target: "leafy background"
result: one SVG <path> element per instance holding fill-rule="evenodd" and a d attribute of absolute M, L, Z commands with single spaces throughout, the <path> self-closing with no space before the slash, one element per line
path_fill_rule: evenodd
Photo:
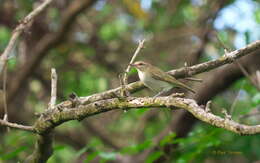
<path fill-rule="evenodd" d="M 260 38 L 260 7 L 258 0 L 228 0 L 224 1 L 200 0 L 167 1 L 149 0 L 99 0 L 89 9 L 81 13 L 74 22 L 73 26 L 62 43 L 49 51 L 47 55 L 23 87 L 24 94 L 20 101 L 13 104 L 9 109 L 14 111 L 12 120 L 28 124 L 32 124 L 36 118 L 32 112 L 43 112 L 49 101 L 50 90 L 50 67 L 56 67 L 59 76 L 58 87 L 59 102 L 66 99 L 72 91 L 81 97 L 104 91 L 119 86 L 118 76 L 126 67 L 137 45 L 138 40 L 144 37 L 147 39 L 145 47 L 140 53 L 139 60 L 145 60 L 166 70 L 182 67 L 187 60 L 189 65 L 218 58 L 225 53 L 217 38 L 218 37 L 227 46 L 232 49 L 240 48 L 251 42 Z M 176 118 L 173 112 L 165 108 L 159 110 L 143 108 L 143 109 L 124 111 L 113 111 L 88 118 L 81 122 L 73 121 L 61 125 L 55 131 L 54 153 L 49 160 L 48 163 L 65 162 L 119 162 L 120 158 L 134 158 L 152 148 L 156 148 L 141 161 L 148 163 L 157 161 L 166 154 L 168 162 L 175 162 L 179 163 L 190 162 L 253 162 L 260 159 L 259 135 L 238 135 L 225 130 L 211 126 L 202 122 L 197 122 L 185 137 L 180 137 L 174 132 L 170 132 L 164 135 L 156 144 L 154 140 L 170 122 Z M 223 90 L 212 99 L 213 105 L 212 112 L 223 117 L 221 111 L 224 107 L 228 111 L 233 108 L 232 119 L 245 124 L 259 124 L 260 92 L 245 78 L 240 78 L 227 89 Z M 22 131 L 12 130 L 8 132 L 1 128 L 0 162 L 22 162 L 33 150 L 35 139 L 35 135 Z M 39 1 L 35 0 L 0 0 L 0 11 L 9 15 L 10 23 L 4 21 L 4 15 L 0 16 L 0 53 L 4 50 L 10 38 L 12 31 L 19 20 L 28 14 Z M 60 25 L 65 7 L 69 5 L 71 1 L 57 0 L 36 20 L 44 25 L 46 33 L 55 33 Z M 31 37 L 34 35 L 40 39 L 42 35 L 32 30 L 22 36 L 8 63 L 8 73 L 10 77 L 19 72 L 20 67 L 31 55 L 19 56 L 24 41 L 28 52 L 33 45 Z M 152 96 L 152 92 L 144 89 L 133 96 Z M 130 81 L 137 81 L 136 70 L 131 70 L 130 75 Z M 189 58 L 199 51 L 202 51 L 193 63 Z M 176 147 L 169 153 L 165 154 L 165 148 L 169 145 Z M 204 79 L 210 74 L 206 73 L 198 76 Z M 253 112 L 255 116 L 242 117 Z"/>

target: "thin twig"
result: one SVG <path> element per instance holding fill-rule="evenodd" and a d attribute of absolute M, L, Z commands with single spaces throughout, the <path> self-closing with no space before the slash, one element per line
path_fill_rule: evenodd
<path fill-rule="evenodd" d="M 145 39 L 141 40 L 140 39 L 137 49 L 135 50 L 135 54 L 134 52 L 132 59 L 131 57 L 131 60 L 126 69 L 124 73 L 119 75 L 119 79 L 122 87 L 121 92 L 121 96 L 128 96 L 131 94 L 126 90 L 126 86 L 128 83 L 128 74 L 131 68 L 131 64 L 134 63 L 135 60 L 137 56 L 140 51 L 144 46 Z"/>
<path fill-rule="evenodd" d="M 198 82 L 203 82 L 203 80 L 201 79 L 189 77 L 185 78 L 183 78 L 184 80 Z"/>
<path fill-rule="evenodd" d="M 27 131 L 34 132 L 34 128 L 31 126 L 27 126 L 14 123 L 8 122 L 4 120 L 1 120 L 0 118 L 0 125 L 7 126 L 13 128 L 19 129 Z"/>
<path fill-rule="evenodd" d="M 140 40 L 137 48 L 134 54 L 133 53 L 133 57 L 132 57 L 130 62 L 129 65 L 128 65 L 126 70 L 124 74 L 123 80 L 123 84 L 126 85 L 128 84 L 127 77 L 128 79 L 128 74 L 130 70 L 132 62 L 133 64 L 137 56 L 140 51 L 144 46 L 145 39 L 142 40 Z"/>
<path fill-rule="evenodd" d="M 254 80 L 246 70 L 240 63 L 238 60 L 234 59 L 234 62 L 239 68 L 244 75 L 245 76 L 248 78 L 252 85 L 254 85 L 259 91 L 260 89 L 260 88 L 257 83 L 258 82 Z M 225 55 L 231 52 L 232 50 L 230 47 L 226 46 L 222 40 L 220 39 L 218 35 L 217 34 L 217 38 L 220 44 L 224 49 L 225 51 Z"/>
<path fill-rule="evenodd" d="M 242 65 L 236 60 L 234 62 L 240 69 L 244 75 L 248 78 L 252 85 L 254 85 L 260 92 L 260 87 L 258 85 L 256 80 L 254 80 L 254 78 L 250 76 L 250 75 Z"/>
<path fill-rule="evenodd" d="M 4 115 L 3 120 L 7 122 L 8 122 L 8 114 L 7 99 L 7 91 L 6 87 L 7 81 L 7 66 L 4 67 L 3 80 L 3 101 L 4 111 Z M 10 131 L 10 128 L 7 127 L 7 131 Z"/>
<path fill-rule="evenodd" d="M 258 87 L 260 87 L 260 71 L 258 69 L 256 72 L 256 79 Z"/>
<path fill-rule="evenodd" d="M 260 115 L 260 111 L 256 109 L 252 110 L 250 113 L 243 115 L 239 116 L 239 120 L 241 121 L 243 119 L 249 118 L 253 117 L 258 116 Z"/>
<path fill-rule="evenodd" d="M 259 91 L 260 89 L 260 88 L 257 83 L 257 81 L 253 79 L 243 66 L 241 65 L 239 61 L 231 57 L 231 58 L 233 61 L 239 68 L 244 75 L 245 76 L 248 78 L 252 85 L 254 85 Z M 217 38 L 220 44 L 224 49 L 225 51 L 225 55 L 227 55 L 231 53 L 232 49 L 225 45 L 221 39 L 220 39 L 218 35 Z M 231 106 L 230 111 L 230 113 L 231 117 L 234 111 L 234 108 L 237 102 L 240 92 L 241 89 L 240 89 L 235 98 Z"/>
<path fill-rule="evenodd" d="M 231 116 L 233 115 L 235 106 L 236 106 L 238 99 L 238 98 L 240 95 L 241 90 L 244 85 L 244 82 L 243 82 L 234 100 L 232 104 L 229 112 Z"/>
<path fill-rule="evenodd" d="M 4 67 L 3 82 L 3 96 L 4 110 L 5 114 L 4 112 L 5 116 L 4 114 L 4 120 L 8 120 L 8 114 L 7 107 L 7 103 L 6 98 L 7 94 L 6 90 L 7 92 L 6 88 L 7 78 L 7 67 Z"/>
<path fill-rule="evenodd" d="M 2 73 L 5 66 L 9 57 L 9 56 L 14 48 L 19 37 L 23 32 L 30 24 L 36 16 L 44 10 L 53 0 L 45 0 L 43 3 L 26 16 L 21 22 L 15 29 L 8 44 L 0 58 L 0 74 Z"/>
<path fill-rule="evenodd" d="M 209 113 L 211 109 L 210 110 L 212 102 L 213 101 L 208 101 L 206 105 L 205 110 L 208 114 Z"/>
<path fill-rule="evenodd" d="M 49 109 L 53 109 L 55 107 L 57 96 L 57 74 L 55 69 L 53 67 L 51 70 L 51 97 L 49 105 Z"/>

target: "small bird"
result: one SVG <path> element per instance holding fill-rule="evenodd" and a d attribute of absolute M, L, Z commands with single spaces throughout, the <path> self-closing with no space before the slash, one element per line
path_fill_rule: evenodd
<path fill-rule="evenodd" d="M 147 87 L 155 92 L 159 92 L 159 94 L 169 91 L 170 89 L 174 87 L 178 87 L 183 88 L 194 93 L 196 92 L 188 86 L 182 83 L 170 75 L 158 68 L 148 63 L 141 61 L 137 61 L 134 63 L 129 65 L 137 69 L 139 78 L 144 84 Z"/>

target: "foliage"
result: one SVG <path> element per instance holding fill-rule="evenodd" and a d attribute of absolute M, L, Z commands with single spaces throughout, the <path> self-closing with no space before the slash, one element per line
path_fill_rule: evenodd
<path fill-rule="evenodd" d="M 231 0 L 225 2 L 215 17 L 213 12 L 217 7 L 217 0 L 213 3 L 209 0 L 192 0 L 174 1 L 138 0 L 111 1 L 99 0 L 96 4 L 73 20 L 73 27 L 59 45 L 55 44 L 35 70 L 26 80 L 12 110 L 14 119 L 20 122 L 22 118 L 25 123 L 33 124 L 33 112 L 43 112 L 49 102 L 50 76 L 50 67 L 56 67 L 58 74 L 58 101 L 65 100 L 70 93 L 74 92 L 79 96 L 85 96 L 111 89 L 119 86 L 118 74 L 122 73 L 129 62 L 138 40 L 143 37 L 149 38 L 145 47 L 138 58 L 152 62 L 166 70 L 182 67 L 185 61 L 193 54 L 200 52 L 197 62 L 208 61 L 224 55 L 224 48 L 217 39 L 217 35 L 228 48 L 234 49 L 259 38 L 260 12 L 258 1 L 244 0 Z M 178 137 L 175 132 L 169 132 L 156 142 L 155 138 L 177 117 L 170 111 L 163 112 L 169 108 L 156 109 L 143 108 L 124 112 L 120 110 L 91 117 L 86 121 L 92 124 L 96 132 L 85 127 L 82 122 L 73 121 L 58 127 L 54 132 L 61 133 L 68 132 L 71 136 L 55 139 L 54 153 L 47 163 L 66 162 L 107 162 L 114 161 L 121 157 L 135 157 L 150 149 L 155 149 L 142 160 L 146 163 L 151 163 L 167 155 L 167 161 L 180 163 L 191 162 L 231 162 L 241 157 L 246 162 L 252 162 L 260 159 L 260 149 L 258 136 L 240 136 L 204 123 L 197 122 L 186 137 Z M 260 92 L 245 78 L 238 80 L 229 88 L 214 97 L 212 109 L 213 113 L 222 116 L 222 107 L 230 113 L 233 108 L 232 119 L 247 124 L 259 124 L 259 116 L 255 115 L 243 118 L 245 115 L 259 111 L 260 103 Z M 18 74 L 23 67 L 21 63 L 25 62 L 33 57 L 32 50 L 37 42 L 49 33 L 54 35 L 60 25 L 65 9 L 71 2 L 62 0 L 54 4 L 36 21 L 37 25 L 33 25 L 31 31 L 26 31 L 18 42 L 8 65 L 10 75 Z M 17 162 L 25 159 L 32 151 L 35 140 L 34 134 L 14 130 L 1 135 L 0 156 L 0 162 Z M 14 2 L 8 0 L 0 1 L 0 13 L 7 10 L 13 11 L 10 17 L 15 24 L 31 11 L 37 1 L 31 0 L 21 0 Z M 0 14 L 0 53 L 4 50 L 12 34 L 13 25 L 5 24 Z M 238 18 L 232 14 L 242 14 L 233 10 L 239 3 L 246 4 L 241 10 L 249 6 L 246 13 L 250 13 L 247 20 Z M 25 41 L 28 45 L 24 60 L 18 57 L 21 40 Z M 84 133 L 87 144 L 78 145 L 72 133 Z M 144 90 L 133 95 L 135 96 L 151 96 L 151 92 Z M 118 148 L 113 147 L 97 132 L 104 134 L 106 138 L 117 144 Z M 129 74 L 129 81 L 133 82 L 137 70 L 131 70 Z M 165 149 L 170 146 L 177 147 L 169 153 Z M 208 28 L 213 28 L 205 37 Z M 14 5 L 13 9 L 8 7 L 8 5 Z M 207 76 L 201 76 L 206 80 Z"/>

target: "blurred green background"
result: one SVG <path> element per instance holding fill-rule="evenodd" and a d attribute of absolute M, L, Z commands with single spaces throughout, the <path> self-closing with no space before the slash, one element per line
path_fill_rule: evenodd
<path fill-rule="evenodd" d="M 40 14 L 29 29 L 25 31 L 13 51 L 8 63 L 8 78 L 7 83 L 9 96 L 8 105 L 11 121 L 26 124 L 33 124 L 36 118 L 34 112 L 43 112 L 47 106 L 50 96 L 50 71 L 52 67 L 56 68 L 58 75 L 58 102 L 66 100 L 69 94 L 74 92 L 79 96 L 86 96 L 105 91 L 120 86 L 118 75 L 124 71 L 140 39 L 146 38 L 145 49 L 141 50 L 138 59 L 147 61 L 165 70 L 183 67 L 184 63 L 191 65 L 218 58 L 224 54 L 224 49 L 219 40 L 231 49 L 238 49 L 260 38 L 260 0 L 167 0 L 163 1 L 155 0 L 93 0 L 91 6 L 75 13 L 76 17 L 71 18 L 68 24 L 63 25 L 70 12 L 69 8 L 74 3 L 87 0 L 54 0 L 50 7 Z M 147 163 L 156 162 L 171 162 L 184 163 L 189 162 L 224 163 L 229 162 L 248 163 L 260 161 L 260 145 L 259 135 L 238 135 L 196 120 L 187 113 L 180 111 L 171 111 L 166 108 L 158 109 L 144 109 L 124 111 L 117 110 L 89 117 L 81 122 L 71 121 L 63 124 L 55 130 L 54 153 L 47 163 L 66 162 L 143 162 Z M 196 76 L 206 81 L 202 83 L 190 83 L 198 92 L 197 97 L 189 96 L 204 105 L 208 100 L 212 100 L 212 112 L 223 117 L 221 112 L 224 108 L 232 115 L 232 119 L 243 124 L 255 125 L 260 123 L 260 93 L 242 73 L 238 68 L 224 67 Z M 39 0 L 0 0 L 0 54 L 4 50 L 16 25 L 34 8 L 43 1 Z M 12 130 L 6 133 L 6 128 L 1 128 L 0 141 L 0 162 L 22 162 L 34 150 L 35 135 L 22 131 Z M 247 58 L 242 63 L 253 79 L 257 79 L 256 70 L 260 71 L 260 60 Z M 151 96 L 154 94 L 148 90 L 141 90 L 132 96 Z M 131 70 L 129 78 L 130 82 L 138 80 L 135 70 Z M 35 61 L 31 59 L 39 55 Z M 222 75 L 226 78 L 216 78 Z"/>

